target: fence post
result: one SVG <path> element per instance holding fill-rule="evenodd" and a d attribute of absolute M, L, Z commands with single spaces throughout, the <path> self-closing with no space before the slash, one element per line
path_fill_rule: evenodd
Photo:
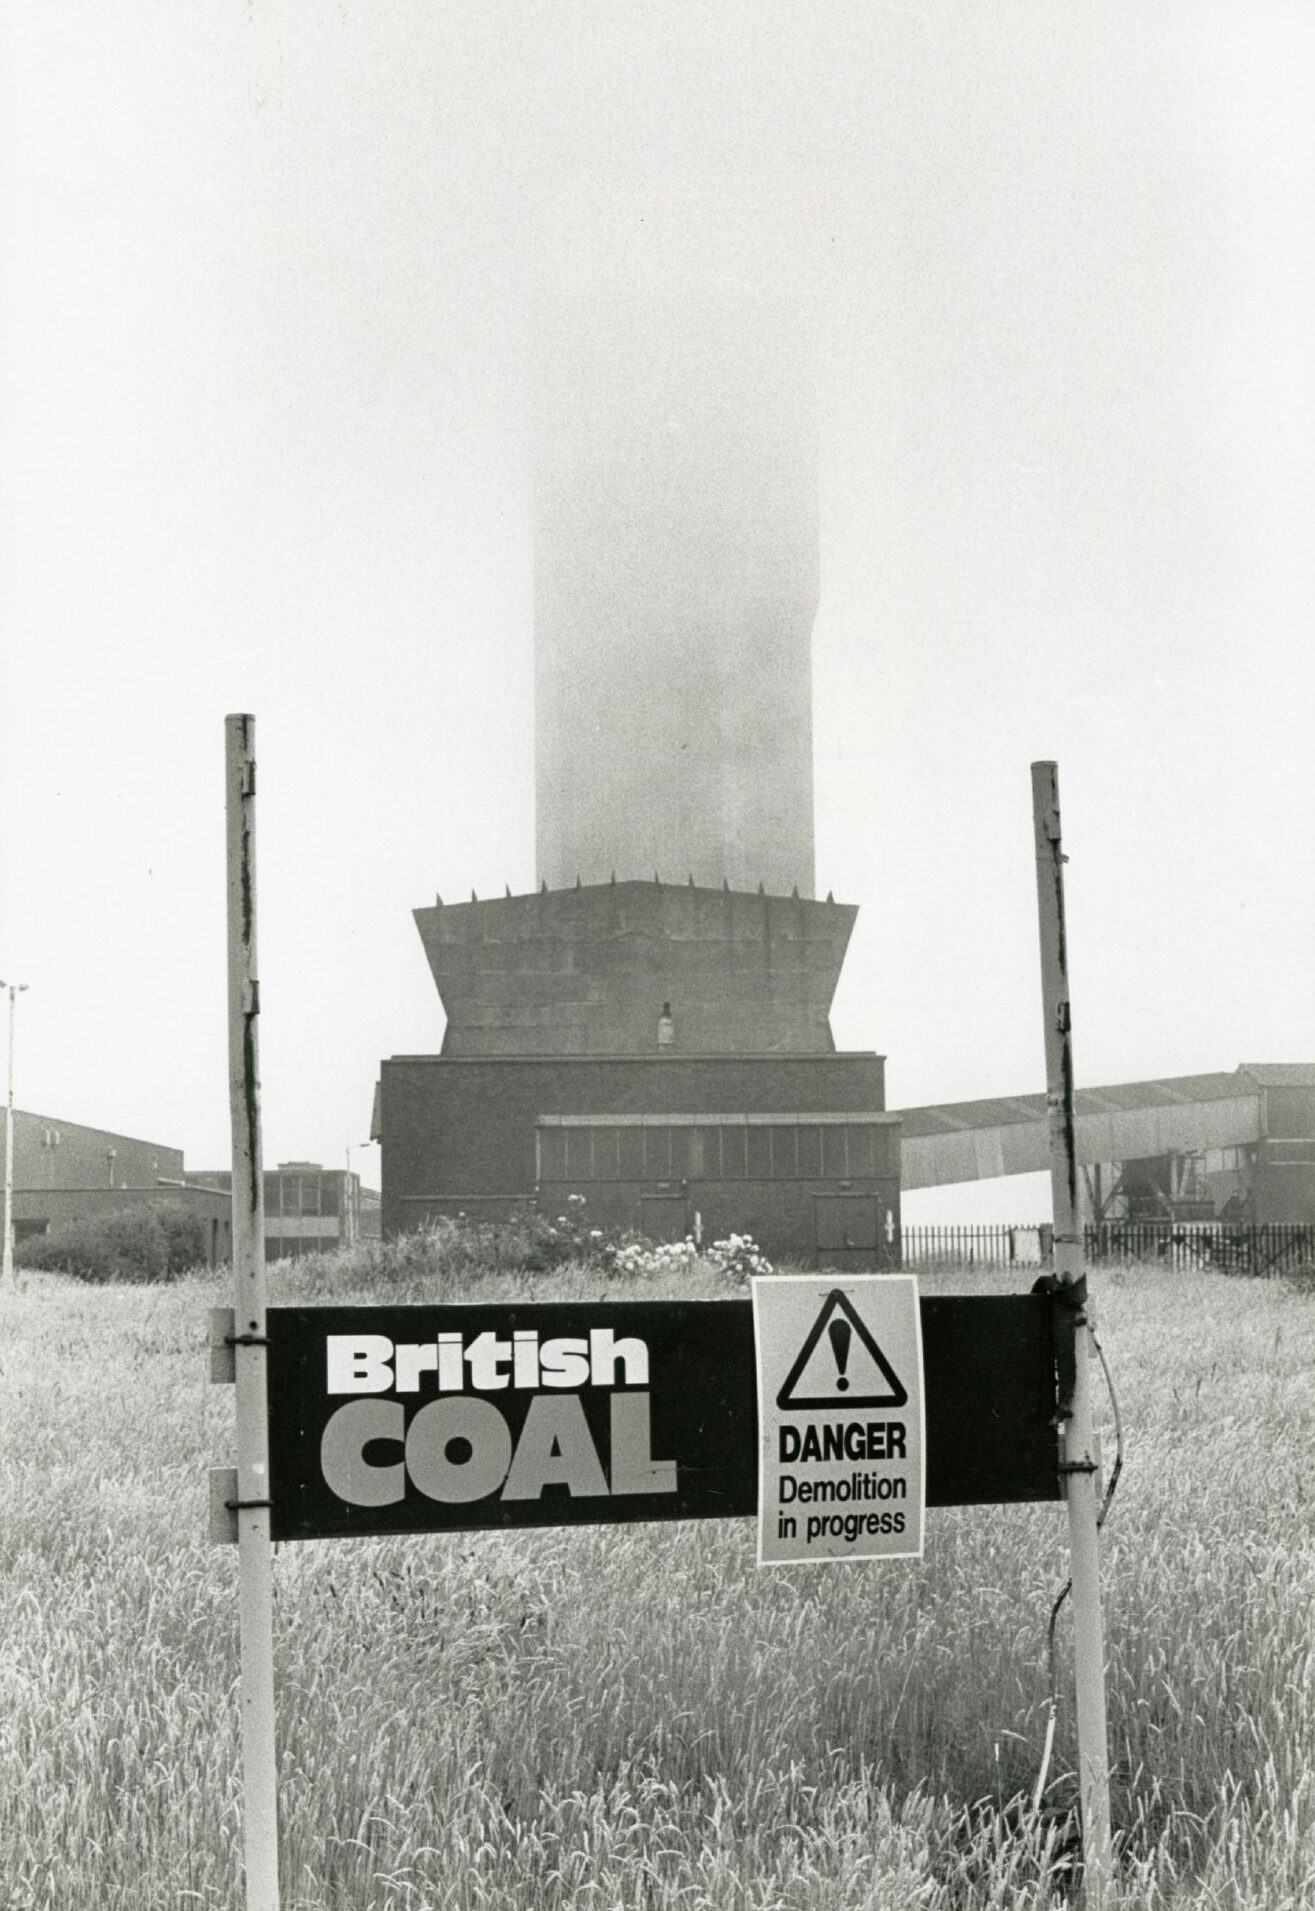
<path fill-rule="evenodd" d="M 241 1725 L 244 1822 L 245 1896 L 247 1911 L 279 1911 L 267 1393 L 266 1388 L 266 1301 L 263 1182 L 257 1030 L 259 1007 L 256 951 L 255 774 L 253 717 L 233 714 L 225 721 L 226 775 L 229 1084 L 233 1158 L 232 1193 Z"/>
<path fill-rule="evenodd" d="M 1105 1911 L 1115 1885 L 1110 1816 L 1103 1634 L 1100 1588 L 1097 1494 L 1089 1373 L 1090 1314 L 1082 1265 L 1082 1238 L 1078 1230 L 1078 1177 L 1074 1101 L 1074 1082 L 1057 767 L 1052 761 L 1031 765 L 1053 1210 L 1055 1276 L 1075 1307 L 1073 1396 L 1063 1438 L 1074 1612 L 1076 1706 L 1084 1865 L 1084 1899 L 1087 1911 Z"/>

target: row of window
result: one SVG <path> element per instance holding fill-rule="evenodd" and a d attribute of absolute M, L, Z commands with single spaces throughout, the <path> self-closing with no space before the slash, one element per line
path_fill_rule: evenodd
<path fill-rule="evenodd" d="M 701 1125 L 542 1126 L 537 1130 L 539 1181 L 608 1181 L 784 1179 L 852 1179 L 880 1172 L 876 1124 L 796 1123 Z"/>
<path fill-rule="evenodd" d="M 264 1204 L 266 1217 L 335 1216 L 341 1212 L 340 1188 L 343 1177 L 335 1173 L 299 1173 L 282 1170 L 266 1170 L 264 1176 Z M 207 1177 L 212 1184 L 224 1188 L 231 1188 L 231 1172 L 224 1171 Z"/>
<path fill-rule="evenodd" d="M 340 1210 L 339 1178 L 326 1175 L 267 1173 L 265 1179 L 265 1209 L 267 1215 L 280 1215 L 292 1217 L 303 1215 L 337 1215 Z"/>

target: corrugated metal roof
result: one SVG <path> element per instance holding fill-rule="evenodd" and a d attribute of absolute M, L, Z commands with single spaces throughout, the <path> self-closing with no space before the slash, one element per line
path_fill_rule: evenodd
<path fill-rule="evenodd" d="M 1237 1099 L 1251 1093 L 1256 1070 L 1239 1070 L 1079 1089 L 1075 1096 L 1076 1115 L 1115 1114 L 1145 1109 Z M 902 1109 L 903 1133 L 906 1138 L 1041 1121 L 1045 1119 L 1046 1103 L 1044 1093 Z M 1283 1085 L 1297 1085 L 1293 1076 L 1283 1075 Z M 1300 1072 L 1306 1065 L 1290 1065 Z M 1315 1079 L 1315 1069 L 1308 1072 Z"/>

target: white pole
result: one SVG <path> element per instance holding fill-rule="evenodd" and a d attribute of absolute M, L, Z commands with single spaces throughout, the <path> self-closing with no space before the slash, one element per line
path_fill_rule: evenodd
<path fill-rule="evenodd" d="M 1073 1061 L 1057 764 L 1039 761 L 1031 766 L 1042 984 L 1054 1234 L 1054 1274 L 1075 1305 L 1073 1393 L 1064 1427 L 1064 1457 L 1074 1618 L 1076 1703 L 1084 1862 L 1084 1900 L 1088 1911 L 1101 1911 L 1112 1902 L 1116 1884 L 1111 1836 L 1103 1634 L 1097 1519 L 1098 1510 L 1089 1371 L 1091 1308 L 1086 1301 L 1078 1197 Z"/>
<path fill-rule="evenodd" d="M 0 1284 L 9 1289 L 14 1283 L 13 1214 L 14 1058 L 16 994 L 26 990 L 27 984 L 7 984 L 0 980 L 0 986 L 8 991 L 8 1042 L 7 1087 L 4 1165 L 3 1228 L 3 1246 L 0 1258 Z"/>
<path fill-rule="evenodd" d="M 256 969 L 256 896 L 254 718 L 236 714 L 225 719 L 226 777 L 229 1076 L 233 1149 L 232 1208 L 236 1388 L 237 1504 L 240 1620 L 240 1680 L 246 1911 L 279 1911 L 266 1361 L 266 1312 L 263 1181 L 258 1064 L 259 990 Z"/>

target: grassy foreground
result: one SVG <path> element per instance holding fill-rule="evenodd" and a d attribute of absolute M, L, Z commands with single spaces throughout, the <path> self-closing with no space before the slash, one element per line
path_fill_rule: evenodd
<path fill-rule="evenodd" d="M 1046 1725 L 1048 1607 L 1065 1571 L 1064 1515 L 1058 1507 L 931 1511 L 924 1562 L 759 1571 L 749 1521 L 284 1546 L 275 1563 L 284 1906 L 290 1911 L 426 1911 L 426 1907 L 713 1907 L 895 1911 L 1064 1904 L 1066 1815 L 1073 1799 L 1069 1670 L 1046 1810 L 1036 1823 L 1028 1810 Z M 206 1309 L 228 1297 L 221 1284 L 95 1289 L 35 1274 L 0 1302 L 0 1905 L 7 1911 L 169 1911 L 240 1906 L 235 1551 L 205 1542 L 206 1469 L 232 1460 L 232 1391 L 206 1384 Z M 1114 1805 L 1128 1906 L 1306 1911 L 1315 1895 L 1315 1293 L 1270 1283 L 1146 1270 L 1094 1277 L 1100 1328 L 1122 1402 L 1129 1453 L 1104 1553 Z M 444 1298 L 623 1296 L 602 1274 L 445 1283 Z M 273 1274 L 272 1300 L 392 1298 L 354 1283 L 352 1268 L 305 1264 Z M 979 1291 L 984 1281 L 936 1275 L 924 1291 Z M 675 1289 L 650 1280 L 624 1290 L 659 1298 Z"/>

